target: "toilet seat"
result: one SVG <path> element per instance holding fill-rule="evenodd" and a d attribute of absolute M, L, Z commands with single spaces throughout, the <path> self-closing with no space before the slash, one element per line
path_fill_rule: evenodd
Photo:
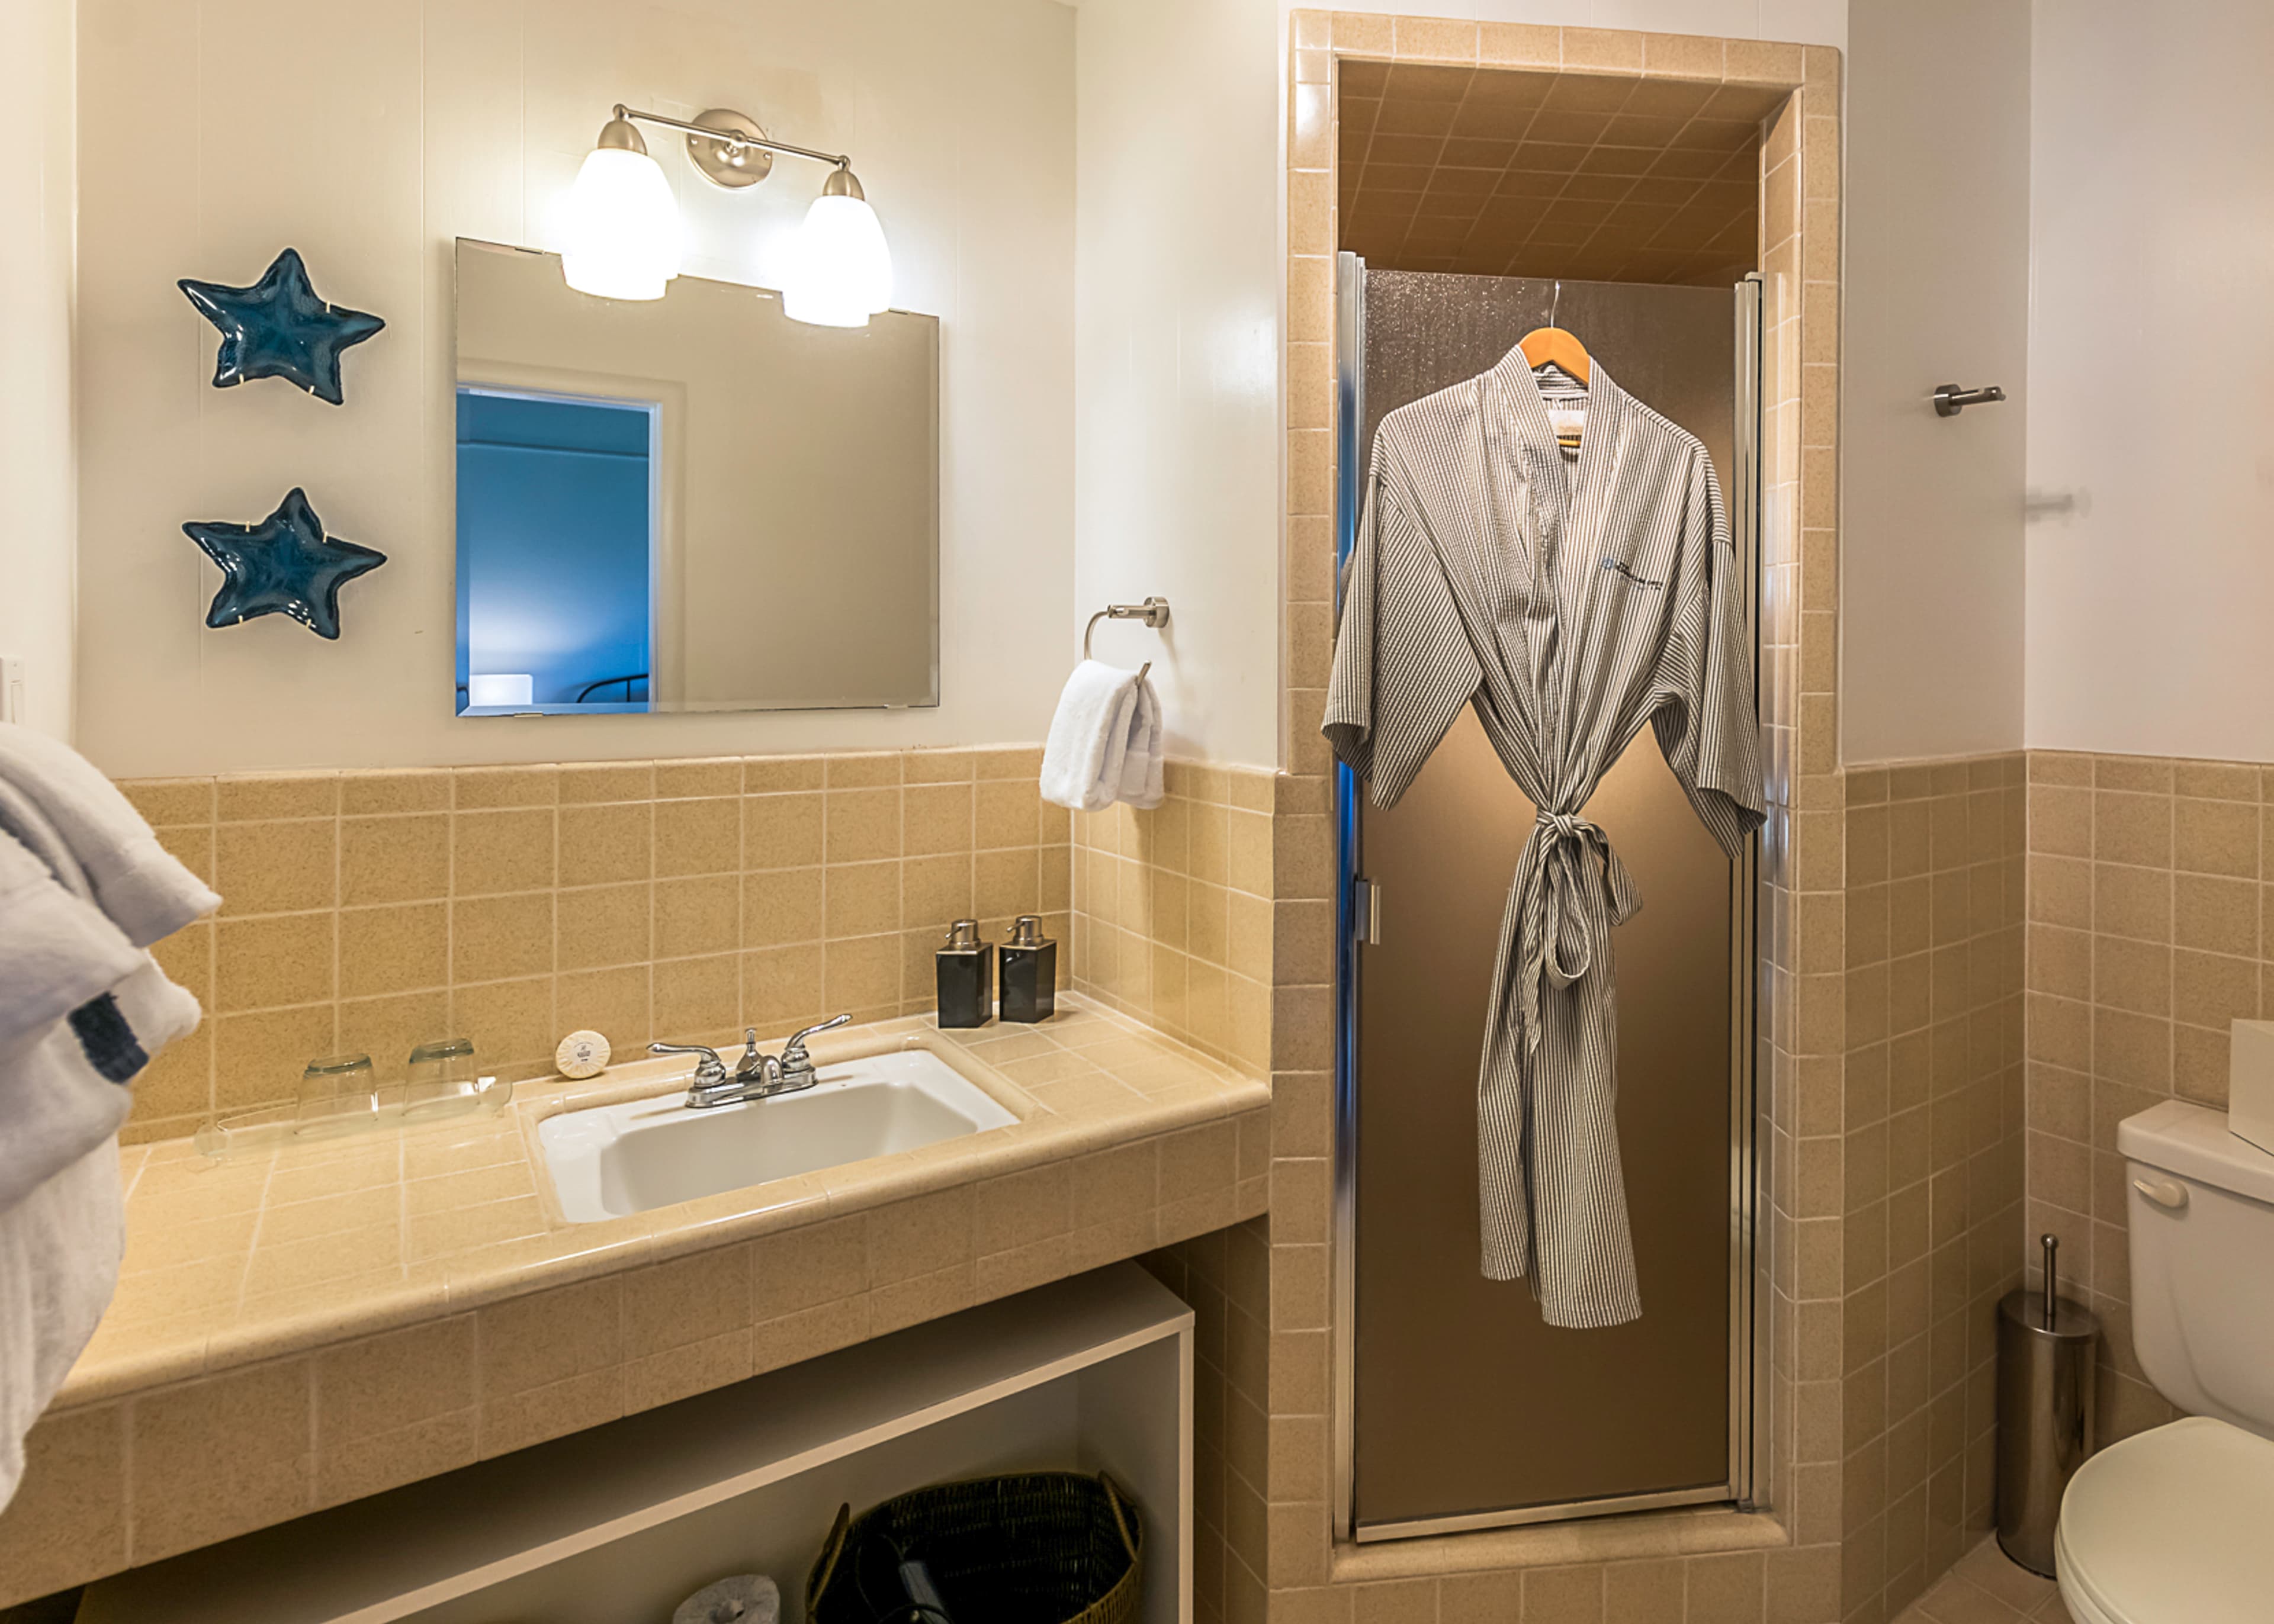
<path fill-rule="evenodd" d="M 2274 1442 L 2221 1421 L 2193 1417 L 2135 1436 L 2100 1452 L 2079 1469 L 2064 1496 L 2056 1538 L 2056 1562 L 2062 1597 L 2079 1624 L 2266 1624 L 2274 1610 Z"/>

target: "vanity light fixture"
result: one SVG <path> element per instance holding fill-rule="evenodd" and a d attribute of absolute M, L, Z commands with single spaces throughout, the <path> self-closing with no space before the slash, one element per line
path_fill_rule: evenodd
<path fill-rule="evenodd" d="M 572 188 L 562 259 L 563 277 L 571 288 L 592 295 L 621 300 L 652 300 L 663 297 L 666 282 L 679 274 L 682 252 L 682 226 L 670 184 L 620 106 L 584 161 Z"/>
<path fill-rule="evenodd" d="M 681 228 L 668 184 L 634 125 L 644 123 L 684 132 L 689 159 L 706 180 L 734 191 L 757 184 L 770 174 L 775 153 L 829 163 L 832 169 L 792 244 L 782 291 L 784 312 L 794 320 L 819 325 L 860 327 L 891 306 L 892 278 L 889 246 L 846 154 L 820 152 L 772 139 L 749 116 L 725 108 L 708 110 L 691 122 L 617 105 L 576 182 L 572 199 L 571 246 L 563 255 L 563 274 L 572 288 L 614 298 L 657 298 L 679 267 Z"/>

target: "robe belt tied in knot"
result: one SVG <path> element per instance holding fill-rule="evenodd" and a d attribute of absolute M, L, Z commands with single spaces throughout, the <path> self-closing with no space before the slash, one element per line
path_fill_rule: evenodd
<path fill-rule="evenodd" d="M 1541 983 L 1565 991 L 1591 971 L 1598 928 L 1622 925 L 1638 911 L 1641 902 L 1630 874 L 1601 830 L 1575 813 L 1540 810 L 1517 877 L 1524 928 L 1520 935 L 1519 979 L 1526 1050 L 1539 1045 Z"/>

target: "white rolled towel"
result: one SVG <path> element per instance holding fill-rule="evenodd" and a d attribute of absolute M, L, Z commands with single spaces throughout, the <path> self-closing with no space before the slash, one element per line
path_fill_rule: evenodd
<path fill-rule="evenodd" d="M 1150 682 L 1142 674 L 1085 658 L 1069 678 L 1050 726 L 1041 777 L 1041 792 L 1045 801 L 1076 810 L 1096 811 L 1120 801 L 1139 807 L 1153 807 L 1162 800 L 1163 741 L 1160 701 Z"/>
<path fill-rule="evenodd" d="M 777 1624 L 779 1615 L 779 1590 L 774 1581 L 763 1575 L 740 1575 L 720 1580 L 688 1598 L 674 1612 L 672 1624 Z"/>

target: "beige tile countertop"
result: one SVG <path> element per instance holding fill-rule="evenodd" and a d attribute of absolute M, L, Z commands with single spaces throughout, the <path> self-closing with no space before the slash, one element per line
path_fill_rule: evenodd
<path fill-rule="evenodd" d="M 1067 995 L 1050 1023 L 942 1032 L 930 1018 L 907 1018 L 828 1034 L 810 1045 L 821 1064 L 912 1045 L 931 1047 L 1021 1119 L 1007 1128 L 606 1222 L 573 1223 L 561 1215 L 535 1140 L 535 1124 L 553 1114 L 683 1088 L 684 1059 L 641 1060 L 580 1084 L 556 1078 L 522 1084 L 504 1112 L 214 1162 L 181 1139 L 122 1150 L 129 1238 L 115 1302 L 55 1403 L 63 1410 L 464 1312 L 527 1294 L 972 1186 L 986 1186 L 987 1207 L 1023 1206 L 999 1234 L 978 1211 L 968 1245 L 954 1226 L 919 1222 L 870 1244 L 926 1251 L 869 1269 L 870 1280 L 919 1281 L 968 1263 L 974 1301 L 1160 1244 L 1162 1207 L 1198 1207 L 1166 1214 L 1171 1238 L 1225 1226 L 1265 1207 L 1269 1088 L 1119 1016 Z M 1157 1168 L 1113 1157 L 1118 1147 L 1252 1113 L 1248 1132 L 1222 1136 L 1205 1165 L 1162 1184 Z M 964 1303 L 872 1304 L 877 1321 L 920 1320 Z M 1020 1203 L 1020 1176 L 1040 1170 L 1050 1177 Z"/>
<path fill-rule="evenodd" d="M 1020 1119 L 1005 1128 L 618 1220 L 572 1224 L 561 1215 L 535 1147 L 536 1124 L 559 1111 L 683 1088 L 684 1060 L 642 1061 L 581 1084 L 554 1078 L 521 1085 L 505 1112 L 212 1162 L 182 1139 L 126 1149 L 128 1253 L 113 1307 L 56 1401 L 27 1438 L 26 1477 L 0 1520 L 0 1607 L 534 1444 L 1262 1214 L 1269 1204 L 1270 1087 L 1076 996 L 1049 1024 L 942 1033 L 929 1018 L 902 1018 L 830 1034 L 811 1045 L 821 1064 L 912 1045 L 931 1049 Z"/>

